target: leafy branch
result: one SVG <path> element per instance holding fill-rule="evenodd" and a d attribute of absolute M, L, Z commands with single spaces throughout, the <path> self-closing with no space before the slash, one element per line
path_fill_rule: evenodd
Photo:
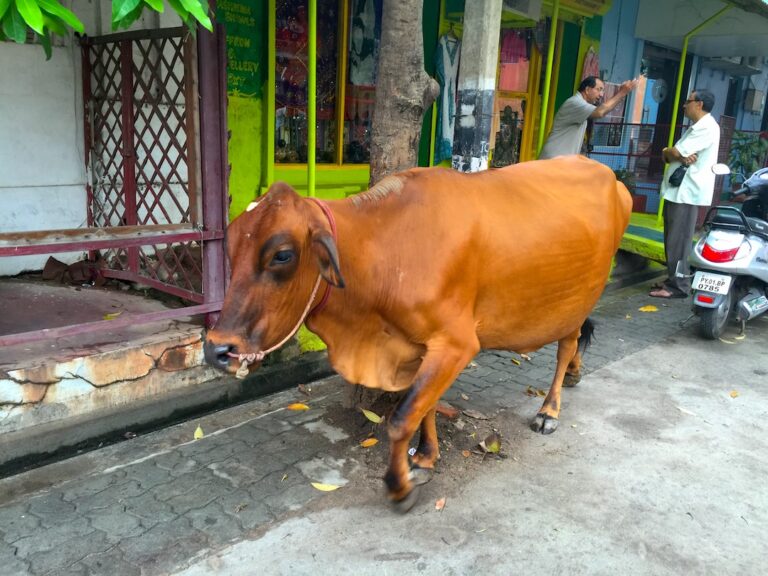
<path fill-rule="evenodd" d="M 50 59 L 53 35 L 66 36 L 71 30 L 80 35 L 84 34 L 84 26 L 81 20 L 71 11 L 55 0 L 0 0 L 0 40 L 11 40 L 20 44 L 26 43 L 31 31 L 36 34 L 46 54 L 46 59 Z M 126 29 L 139 19 L 145 9 L 161 13 L 166 9 L 162 0 L 112 0 L 112 30 Z M 193 33 L 198 23 L 210 31 L 213 27 L 209 12 L 208 0 L 168 0 L 168 4 L 180 17 Z"/>

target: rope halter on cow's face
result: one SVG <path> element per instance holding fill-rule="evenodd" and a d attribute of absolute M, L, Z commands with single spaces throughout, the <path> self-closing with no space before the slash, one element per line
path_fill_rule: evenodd
<path fill-rule="evenodd" d="M 335 246 L 337 233 L 335 220 L 331 211 L 325 203 L 315 198 L 310 198 L 323 212 L 330 223 L 333 244 L 329 244 L 326 237 L 322 237 L 315 241 L 322 243 L 329 253 L 330 261 L 326 266 L 333 267 L 335 274 L 332 278 L 321 266 L 321 271 L 318 275 L 311 294 L 305 307 L 298 321 L 292 330 L 278 343 L 270 348 L 253 353 L 239 353 L 227 352 L 229 357 L 236 358 L 241 363 L 235 374 L 236 378 L 243 379 L 248 375 L 250 365 L 256 362 L 261 362 L 269 354 L 280 348 L 294 336 L 301 326 L 310 315 L 317 313 L 325 307 L 330 294 L 331 284 L 343 289 L 344 283 L 339 271 L 338 260 Z M 324 294 L 317 306 L 311 308 L 317 294 L 321 280 L 325 277 L 327 282 Z M 252 202 L 245 211 L 250 211 L 257 207 L 259 202 Z"/>

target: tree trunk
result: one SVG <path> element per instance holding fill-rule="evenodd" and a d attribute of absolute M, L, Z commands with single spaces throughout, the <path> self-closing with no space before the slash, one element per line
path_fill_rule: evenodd
<path fill-rule="evenodd" d="M 417 165 L 419 143 L 424 112 L 439 94 L 439 84 L 424 71 L 422 19 L 423 0 L 384 0 L 383 7 L 381 41 L 376 81 L 376 99 L 372 125 L 370 186 L 388 175 Z"/>
<path fill-rule="evenodd" d="M 373 117 L 371 146 L 370 181 L 371 186 L 387 175 L 413 167 L 417 165 L 419 144 L 424 113 L 440 93 L 439 84 L 425 72 L 422 23 L 423 0 L 383 0 L 381 48 L 379 55 L 376 82 L 376 100 Z M 347 407 L 371 409 L 388 418 L 403 394 L 386 393 L 356 385 L 349 387 L 344 403 Z"/>

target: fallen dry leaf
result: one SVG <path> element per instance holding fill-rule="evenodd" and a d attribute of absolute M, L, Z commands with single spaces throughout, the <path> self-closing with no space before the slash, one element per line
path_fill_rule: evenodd
<path fill-rule="evenodd" d="M 336 490 L 341 487 L 337 485 L 327 484 L 312 482 L 311 484 L 316 490 L 327 492 Z"/>
<path fill-rule="evenodd" d="M 296 411 L 305 411 L 310 409 L 311 408 L 307 405 L 303 403 L 292 403 L 286 407 L 287 410 Z"/>
<path fill-rule="evenodd" d="M 442 511 L 445 506 L 446 502 L 446 497 L 445 497 L 438 499 L 435 504 L 435 509 L 438 511 Z"/>
<path fill-rule="evenodd" d="M 487 420 L 490 418 L 489 417 L 478 411 L 470 409 L 466 410 L 462 412 L 467 416 L 474 419 L 483 420 Z"/>
<path fill-rule="evenodd" d="M 470 361 L 469 365 L 468 363 L 468 368 L 476 368 L 478 366 L 476 362 L 472 361 Z"/>
<path fill-rule="evenodd" d="M 632 315 L 630 314 L 626 314 L 625 319 L 626 319 L 628 320 L 632 318 Z"/>
<path fill-rule="evenodd" d="M 118 317 L 122 314 L 122 310 L 118 312 L 110 313 L 105 314 L 103 317 L 104 320 L 112 320 Z"/>
<path fill-rule="evenodd" d="M 470 456 L 471 454 L 469 450 L 463 450 L 462 452 L 462 456 L 466 458 Z"/>
<path fill-rule="evenodd" d="M 282 479 L 281 477 L 281 482 L 284 482 L 288 477 L 288 475 L 287 474 L 283 474 Z"/>
<path fill-rule="evenodd" d="M 739 392 L 735 390 L 734 390 L 730 392 L 730 397 L 735 399 L 736 398 L 739 396 Z"/>
<path fill-rule="evenodd" d="M 521 364 L 520 360 L 516 359 L 517 358 L 512 358 L 511 360 L 514 365 L 520 366 Z"/>
<path fill-rule="evenodd" d="M 371 411 L 362 408 L 362 412 L 368 420 L 376 424 L 380 424 L 382 422 L 383 418 L 380 416 Z"/>
<path fill-rule="evenodd" d="M 657 312 L 659 308 L 654 305 L 647 305 L 640 308 L 639 309 L 640 312 Z"/>
<path fill-rule="evenodd" d="M 467 394 L 463 393 L 461 393 L 460 396 L 463 400 L 468 401 L 470 398 Z"/>
<path fill-rule="evenodd" d="M 527 354 L 520 354 L 520 357 L 527 361 L 531 362 L 531 357 Z"/>
<path fill-rule="evenodd" d="M 204 436 L 204 432 L 201 426 L 198 426 L 194 432 L 193 436 L 195 440 L 202 439 Z"/>
<path fill-rule="evenodd" d="M 248 507 L 248 503 L 241 503 L 237 505 L 236 505 L 234 510 L 236 514 L 237 513 L 241 512 L 243 510 Z"/>
<path fill-rule="evenodd" d="M 367 438 L 360 443 L 361 447 L 366 448 L 372 447 L 378 443 L 378 440 L 375 438 Z"/>
<path fill-rule="evenodd" d="M 525 393 L 530 396 L 545 397 L 547 393 L 543 390 L 536 388 L 533 387 L 529 385 L 526 389 Z"/>
<path fill-rule="evenodd" d="M 727 344 L 731 345 L 735 343 L 734 342 L 720 337 L 719 340 L 724 343 Z"/>
<path fill-rule="evenodd" d="M 459 413 L 459 410 L 449 404 L 443 402 L 439 402 L 436 407 L 436 412 L 450 419 L 453 419 L 457 417 Z"/>

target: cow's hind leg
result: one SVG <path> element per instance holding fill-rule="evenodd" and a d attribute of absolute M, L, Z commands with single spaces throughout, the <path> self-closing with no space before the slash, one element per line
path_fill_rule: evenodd
<path fill-rule="evenodd" d="M 435 466 L 431 456 L 437 457 L 437 439 L 434 424 L 434 409 L 437 402 L 461 371 L 479 350 L 479 343 L 473 333 L 473 340 L 470 344 L 460 341 L 432 343 L 428 344 L 428 350 L 415 377 L 409 392 L 397 409 L 389 424 L 388 430 L 390 442 L 390 463 L 384 479 L 391 499 L 399 511 L 406 512 L 415 504 L 417 496 L 411 476 L 408 455 L 409 442 L 420 425 L 426 432 L 423 457 L 419 458 L 419 466 Z"/>
<path fill-rule="evenodd" d="M 586 348 L 590 345 L 594 330 L 594 326 L 591 320 L 587 318 L 581 327 L 577 350 L 573 358 L 569 363 L 564 378 L 563 387 L 574 387 L 581 381 L 581 373 L 582 355 Z"/>
<path fill-rule="evenodd" d="M 557 358 L 557 363 L 553 380 L 549 392 L 546 397 L 541 408 L 531 424 L 532 429 L 543 434 L 550 434 L 556 430 L 560 411 L 561 395 L 561 390 L 566 371 L 578 352 L 578 340 L 581 330 L 577 331 L 558 341 Z"/>
<path fill-rule="evenodd" d="M 581 381 L 581 354 L 578 348 L 573 358 L 567 367 L 563 382 L 563 387 L 574 387 Z"/>
<path fill-rule="evenodd" d="M 410 478 L 415 485 L 419 485 L 427 482 L 431 480 L 435 464 L 439 457 L 439 447 L 436 426 L 436 407 L 431 408 L 422 420 L 420 427 L 420 438 L 418 447 L 415 454 L 411 458 L 412 465 L 410 474 Z"/>

